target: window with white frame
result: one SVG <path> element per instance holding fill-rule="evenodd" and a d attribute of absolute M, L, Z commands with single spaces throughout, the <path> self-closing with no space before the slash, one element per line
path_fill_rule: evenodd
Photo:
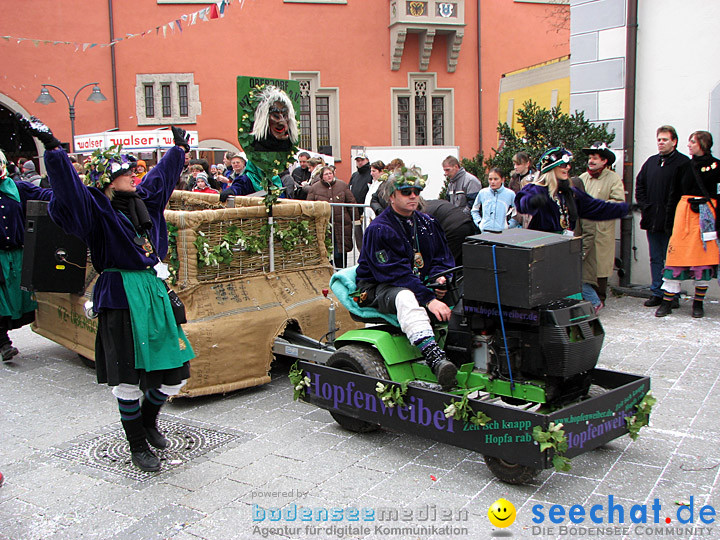
<path fill-rule="evenodd" d="M 171 122 L 186 124 L 196 122 L 196 118 L 201 112 L 201 106 L 199 98 L 199 88 L 194 82 L 194 73 L 165 73 L 163 74 L 136 74 L 136 109 L 138 125 L 166 125 Z"/>
<path fill-rule="evenodd" d="M 313 151 L 332 154 L 338 162 L 341 152 L 340 142 L 338 88 L 322 88 L 319 72 L 291 72 L 289 78 L 298 81 L 300 86 L 300 109 L 298 113 L 300 122 L 298 147 Z"/>
<path fill-rule="evenodd" d="M 453 90 L 438 88 L 436 82 L 436 73 L 409 73 L 408 78 L 408 88 L 392 88 L 393 104 L 393 145 L 402 146 L 442 146 L 454 144 L 453 113 Z"/>

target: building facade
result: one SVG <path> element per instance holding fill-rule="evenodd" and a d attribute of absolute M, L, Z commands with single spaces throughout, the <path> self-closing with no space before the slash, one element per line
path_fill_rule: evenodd
<path fill-rule="evenodd" d="M 180 0 L 109 0 L 105 2 L 35 0 L 0 21 L 0 56 L 4 74 L 0 82 L 0 124 L 3 132 L 15 133 L 12 113 L 34 114 L 46 122 L 63 142 L 72 139 L 67 105 L 74 105 L 75 134 L 150 129 L 175 124 L 198 132 L 200 147 L 237 151 L 236 77 L 241 75 L 299 80 L 302 92 L 300 147 L 333 155 L 341 178 L 349 178 L 353 168 L 351 148 L 370 146 L 459 146 L 461 157 L 472 157 L 482 148 L 487 152 L 495 145 L 500 74 L 568 53 L 568 32 L 550 25 L 556 4 L 521 0 L 466 1 L 460 0 L 233 0 L 229 2 L 187 2 Z M 18 146 L 17 137 L 0 139 L 9 155 L 40 155 L 42 149 L 28 141 Z M 57 102 L 45 106 L 35 102 L 43 84 L 57 86 L 68 95 L 68 104 L 58 89 L 46 87 Z M 75 94 L 84 84 L 97 82 L 107 102 L 87 103 L 92 85 Z"/>

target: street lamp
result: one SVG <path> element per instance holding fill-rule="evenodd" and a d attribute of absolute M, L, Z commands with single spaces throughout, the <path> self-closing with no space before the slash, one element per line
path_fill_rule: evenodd
<path fill-rule="evenodd" d="M 80 91 L 89 86 L 94 86 L 90 95 L 87 100 L 96 103 L 106 101 L 106 97 L 101 92 L 97 82 L 85 84 L 75 94 L 71 103 L 69 96 L 60 87 L 50 84 L 43 84 L 40 95 L 34 102 L 46 105 L 57 102 L 50 93 L 47 87 L 51 87 L 57 89 L 63 94 L 67 101 L 69 109 L 69 113 L 71 124 L 71 133 L 72 137 L 71 144 L 71 153 L 74 153 L 75 121 L 75 101 Z"/>

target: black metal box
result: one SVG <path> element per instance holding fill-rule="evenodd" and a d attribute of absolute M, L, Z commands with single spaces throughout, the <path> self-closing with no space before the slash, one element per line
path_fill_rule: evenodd
<path fill-rule="evenodd" d="M 582 282 L 581 239 L 556 234 L 516 228 L 506 230 L 499 234 L 487 233 L 468 237 L 463 245 L 464 279 L 464 295 L 466 299 L 497 304 L 498 298 L 496 290 L 495 271 L 497 267 L 497 279 L 501 305 L 522 308 L 531 308 L 581 292 Z M 493 260 L 493 247 L 495 247 L 495 264 Z"/>
<path fill-rule="evenodd" d="M 85 287 L 87 252 L 86 244 L 80 239 L 73 235 L 65 233 L 49 216 L 47 201 L 27 201 L 25 236 L 20 286 L 22 290 L 40 292 L 60 292 L 82 294 Z"/>

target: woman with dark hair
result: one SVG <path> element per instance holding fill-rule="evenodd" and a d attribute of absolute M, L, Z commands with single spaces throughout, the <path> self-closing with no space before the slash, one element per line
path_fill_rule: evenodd
<path fill-rule="evenodd" d="M 177 395 L 190 375 L 189 362 L 194 353 L 181 327 L 175 320 L 163 279 L 170 277 L 166 266 L 162 261 L 168 253 L 168 234 L 163 212 L 183 169 L 185 153 L 189 151 L 185 130 L 172 127 L 175 144 L 146 176 L 139 186 L 134 186 L 132 174 L 135 163 L 131 156 L 119 153 L 119 148 L 96 152 L 87 165 L 86 186 L 81 180 L 58 141 L 44 124 L 33 117 L 30 121 L 21 117 L 21 125 L 44 144 L 46 150 L 44 158 L 53 192 L 48 211 L 52 219 L 66 231 L 84 240 L 90 249 L 93 267 L 100 274 L 93 291 L 93 311 L 98 314 L 95 360 L 98 383 L 108 383 L 117 399 L 121 420 L 130 448 L 132 462 L 143 471 L 160 470 L 160 461 L 147 444 L 161 449 L 167 447 L 169 441 L 158 431 L 156 422 L 160 409 L 169 396 Z"/>
<path fill-rule="evenodd" d="M 695 291 L 691 317 L 700 318 L 704 316 L 703 301 L 711 280 L 717 277 L 719 252 L 717 241 L 717 208 L 720 190 L 720 161 L 711 154 L 713 142 L 712 135 L 706 131 L 696 131 L 689 137 L 688 148 L 692 160 L 679 168 L 673 180 L 667 202 L 665 227 L 670 236 L 663 277 L 663 299 L 655 314 L 659 318 L 671 313 L 671 302 L 676 293 L 680 292 L 682 280 L 694 279 Z"/>

